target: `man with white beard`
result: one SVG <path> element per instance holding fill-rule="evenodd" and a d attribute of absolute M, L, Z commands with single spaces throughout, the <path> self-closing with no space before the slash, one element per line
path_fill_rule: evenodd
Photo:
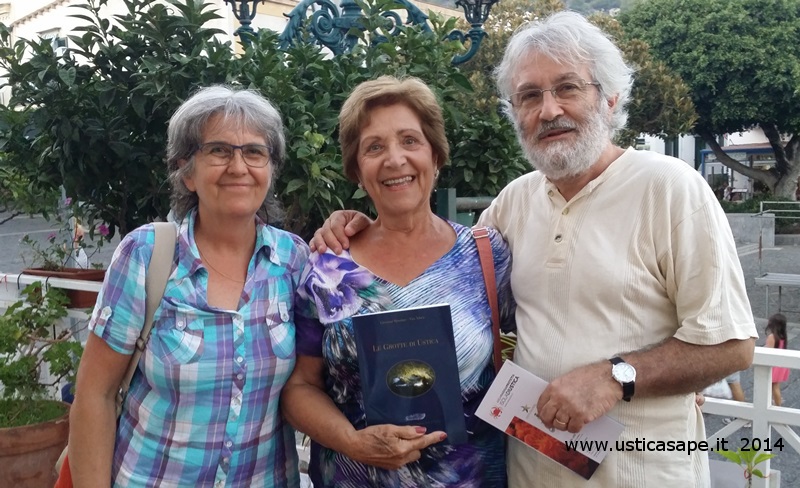
<path fill-rule="evenodd" d="M 509 484 L 513 487 L 709 487 L 707 452 L 657 452 L 658 441 L 704 441 L 704 421 L 692 393 L 750 364 L 757 335 L 733 238 L 726 218 L 707 182 L 686 162 L 654 153 L 620 148 L 612 143 L 613 134 L 624 126 L 633 75 L 617 48 L 602 32 L 578 14 L 563 12 L 521 28 L 511 39 L 496 74 L 498 87 L 527 158 L 537 170 L 510 183 L 480 217 L 479 224 L 496 227 L 510 243 L 513 257 L 512 290 L 518 305 L 516 363 L 550 382 L 536 405 L 541 419 L 548 427 L 575 432 L 605 413 L 626 425 L 618 446 L 634 446 L 632 451 L 610 452 L 588 482 L 517 441 L 509 442 Z"/>
<path fill-rule="evenodd" d="M 688 445 L 705 440 L 703 418 L 692 393 L 751 364 L 757 335 L 733 238 L 727 220 L 711 189 L 693 168 L 680 160 L 650 152 L 619 148 L 611 142 L 615 132 L 624 126 L 633 75 L 616 46 L 598 29 L 577 13 L 562 12 L 522 27 L 511 39 L 496 73 L 498 86 L 526 157 L 537 170 L 510 183 L 481 216 L 479 224 L 497 228 L 509 243 L 513 257 L 511 284 L 516 303 L 517 345 L 513 362 L 550 382 L 537 403 L 538 415 L 548 427 L 578 433 L 585 424 L 607 414 L 626 426 L 623 433 L 589 481 L 516 440 L 509 441 L 508 460 L 509 486 L 516 488 L 585 487 L 709 487 L 707 452 L 689 452 Z M 337 211 L 311 243 L 320 251 L 327 245 L 337 252 L 361 226 L 361 216 Z"/>

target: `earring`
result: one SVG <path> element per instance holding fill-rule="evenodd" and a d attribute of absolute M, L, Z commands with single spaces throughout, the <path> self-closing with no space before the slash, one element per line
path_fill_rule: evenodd
<path fill-rule="evenodd" d="M 434 174 L 434 178 L 437 179 L 438 179 L 440 173 L 441 172 L 437 169 Z"/>
<path fill-rule="evenodd" d="M 364 187 L 362 183 L 360 181 L 357 185 L 359 189 L 364 190 Z"/>

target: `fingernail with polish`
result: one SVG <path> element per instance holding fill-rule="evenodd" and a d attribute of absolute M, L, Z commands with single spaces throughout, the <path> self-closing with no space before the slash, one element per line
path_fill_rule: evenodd
<path fill-rule="evenodd" d="M 447 434 L 446 433 L 442 433 L 440 437 L 440 441 L 444 441 L 447 437 Z"/>
<path fill-rule="evenodd" d="M 417 426 L 416 428 L 415 426 L 415 431 L 420 434 L 424 434 L 426 432 L 426 428 L 421 426 Z"/>

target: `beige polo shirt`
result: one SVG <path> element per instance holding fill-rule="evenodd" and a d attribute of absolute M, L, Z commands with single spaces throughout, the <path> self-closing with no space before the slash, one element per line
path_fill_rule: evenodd
<path fill-rule="evenodd" d="M 757 335 L 732 234 L 726 218 L 707 183 L 693 168 L 679 160 L 650 152 L 629 149 L 568 202 L 540 172 L 528 173 L 509 184 L 482 215 L 479 224 L 496 227 L 508 241 L 513 254 L 512 288 L 517 304 L 518 343 L 514 361 L 548 381 L 573 369 L 673 337 L 689 343 L 710 345 Z M 512 438 L 509 442 L 509 480 L 511 488 L 626 487 L 634 488 L 705 487 L 710 485 L 706 454 L 689 454 L 684 450 L 668 452 L 645 450 L 610 452 L 589 482 Z M 630 403 L 621 402 L 608 414 L 626 426 L 620 441 L 701 441 L 706 437 L 702 416 L 692 394 L 659 398 L 635 398 Z"/>

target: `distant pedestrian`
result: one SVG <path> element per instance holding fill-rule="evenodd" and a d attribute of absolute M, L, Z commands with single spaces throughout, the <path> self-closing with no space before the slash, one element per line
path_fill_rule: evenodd
<path fill-rule="evenodd" d="M 73 217 L 72 220 L 73 235 L 72 242 L 73 249 L 69 266 L 88 270 L 89 266 L 88 256 L 84 250 L 83 241 L 85 234 L 85 230 L 78 220 Z"/>
<path fill-rule="evenodd" d="M 786 333 L 787 319 L 783 314 L 778 313 L 771 316 L 768 321 L 765 331 L 767 335 L 765 347 L 787 349 L 787 331 Z M 777 406 L 781 406 L 782 400 L 780 385 L 788 380 L 789 374 L 788 368 L 772 367 L 772 385 L 773 405 Z"/>
<path fill-rule="evenodd" d="M 731 393 L 731 398 L 736 401 L 745 402 L 745 397 L 743 389 L 740 382 L 740 372 L 735 372 L 724 379 Z M 735 419 L 732 417 L 727 417 L 722 419 L 724 424 L 728 424 Z M 743 426 L 747 428 L 752 426 L 752 422 L 748 422 Z"/>
<path fill-rule="evenodd" d="M 732 188 L 727 184 L 726 184 L 723 190 L 723 200 L 726 201 L 731 201 L 732 199 Z"/>

